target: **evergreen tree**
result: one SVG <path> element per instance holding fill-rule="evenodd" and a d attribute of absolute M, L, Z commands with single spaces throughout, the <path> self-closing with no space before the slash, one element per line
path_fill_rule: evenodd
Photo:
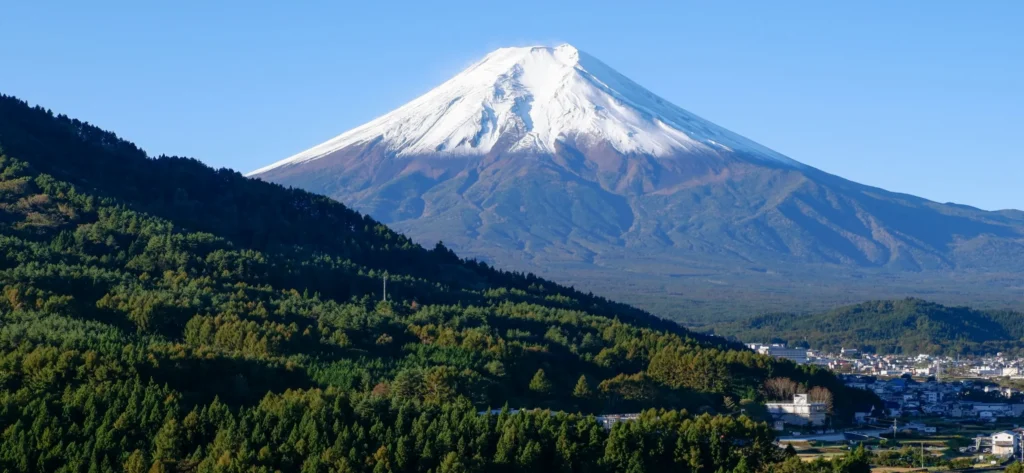
<path fill-rule="evenodd" d="M 173 417 L 169 417 L 162 427 L 156 434 L 154 438 L 155 454 L 155 458 L 159 460 L 167 460 L 177 458 L 180 453 L 182 440 L 180 428 L 177 420 Z"/>
<path fill-rule="evenodd" d="M 590 398 L 593 394 L 592 390 L 585 376 L 586 375 L 581 375 L 576 384 L 573 392 L 573 396 L 580 399 L 586 399 Z"/>
<path fill-rule="evenodd" d="M 125 473 L 146 473 L 148 463 L 146 460 L 145 455 L 140 449 L 136 449 L 128 457 L 123 466 Z"/>
<path fill-rule="evenodd" d="M 529 384 L 529 389 L 534 392 L 541 394 L 548 394 L 551 392 L 552 386 L 543 369 L 538 369 L 534 376 L 532 378 Z"/>
<path fill-rule="evenodd" d="M 455 452 L 449 452 L 445 457 L 439 466 L 437 472 L 440 473 L 466 473 L 468 471 L 460 459 L 459 455 Z"/>
<path fill-rule="evenodd" d="M 737 417 L 687 414 L 705 406 L 721 413 L 723 395 L 736 393 L 751 401 L 769 376 L 789 378 L 810 390 L 821 386 L 832 394 L 837 421 L 853 413 L 856 396 L 826 371 L 756 355 L 726 341 L 698 335 L 646 313 L 525 274 L 504 272 L 459 258 L 441 245 L 430 252 L 373 220 L 324 197 L 244 178 L 234 171 L 211 169 L 193 159 L 149 156 L 130 143 L 87 124 L 0 96 L 0 425 L 0 471 L 137 472 L 324 471 L 414 473 L 473 470 L 594 472 L 682 469 L 692 473 L 733 472 L 741 455 L 754 472 L 777 466 L 772 434 L 766 425 Z M 643 420 L 605 429 L 590 415 L 598 399 L 610 407 L 644 411 Z M 517 413 L 479 414 L 484 406 L 513 404 L 528 408 Z M 552 381 L 580 376 L 573 390 L 553 389 Z M 389 302 L 380 304 L 380 276 L 388 273 Z M 578 413 L 534 412 L 537 406 Z M 695 361 L 694 368 L 675 369 L 678 362 Z M 853 468 L 858 463 L 837 461 L 836 468 Z M 527 389 L 518 384 L 533 370 Z"/>
<path fill-rule="evenodd" d="M 747 462 L 746 457 L 741 457 L 736 465 L 732 470 L 733 473 L 752 473 L 749 467 Z"/>

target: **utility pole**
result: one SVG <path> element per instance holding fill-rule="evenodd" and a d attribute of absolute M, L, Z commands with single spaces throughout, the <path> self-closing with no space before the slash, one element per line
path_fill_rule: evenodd
<path fill-rule="evenodd" d="M 894 443 L 895 443 L 897 432 L 897 420 L 898 419 L 894 418 L 893 425 L 893 439 Z"/>
<path fill-rule="evenodd" d="M 386 302 L 387 300 L 387 272 L 384 272 L 383 277 L 383 301 Z"/>
<path fill-rule="evenodd" d="M 1015 452 L 1018 456 L 1020 462 L 1024 462 L 1024 444 L 1021 443 L 1022 434 L 1015 432 L 1014 434 L 1013 441 Z"/>

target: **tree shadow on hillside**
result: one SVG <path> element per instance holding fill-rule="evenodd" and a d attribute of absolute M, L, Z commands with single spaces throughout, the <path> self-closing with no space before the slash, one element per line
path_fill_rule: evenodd
<path fill-rule="evenodd" d="M 314 387 L 305 370 L 299 367 L 291 367 L 273 362 L 263 362 L 251 359 L 222 357 L 218 355 L 210 358 L 167 358 L 159 359 L 156 366 L 146 365 L 138 368 L 143 377 L 151 377 L 155 383 L 166 384 L 183 395 L 183 404 L 207 404 L 215 398 L 231 406 L 251 405 L 256 403 L 268 393 L 280 393 L 290 389 L 308 389 Z"/>

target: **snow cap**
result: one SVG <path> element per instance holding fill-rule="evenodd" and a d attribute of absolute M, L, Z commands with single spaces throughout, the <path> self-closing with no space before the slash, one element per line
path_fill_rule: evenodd
<path fill-rule="evenodd" d="M 255 175 L 277 167 L 318 158 L 347 147 L 374 141 L 393 157 L 430 155 L 447 156 L 485 155 L 495 150 L 511 153 L 554 153 L 557 142 L 569 139 L 605 143 L 620 153 L 665 156 L 690 153 L 739 152 L 757 159 L 794 166 L 802 165 L 767 148 L 705 120 L 662 99 L 591 56 L 568 44 L 552 47 L 515 47 L 498 49 L 430 92 L 385 115 L 308 150 L 249 174 Z"/>

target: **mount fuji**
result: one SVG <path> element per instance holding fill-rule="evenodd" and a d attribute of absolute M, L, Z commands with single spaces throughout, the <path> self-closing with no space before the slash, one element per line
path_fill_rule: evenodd
<path fill-rule="evenodd" d="M 739 307 L 752 309 L 793 308 L 794 300 L 814 306 L 856 301 L 866 297 L 925 296 L 948 302 L 1021 302 L 1024 268 L 1024 213 L 1014 211 L 989 212 L 961 205 L 945 204 L 858 184 L 807 166 L 671 104 L 570 44 L 553 47 L 502 48 L 493 52 L 443 84 L 398 109 L 296 155 L 249 173 L 254 177 L 331 196 L 429 245 L 439 241 L 465 255 L 587 287 L 667 315 L 709 314 Z"/>

